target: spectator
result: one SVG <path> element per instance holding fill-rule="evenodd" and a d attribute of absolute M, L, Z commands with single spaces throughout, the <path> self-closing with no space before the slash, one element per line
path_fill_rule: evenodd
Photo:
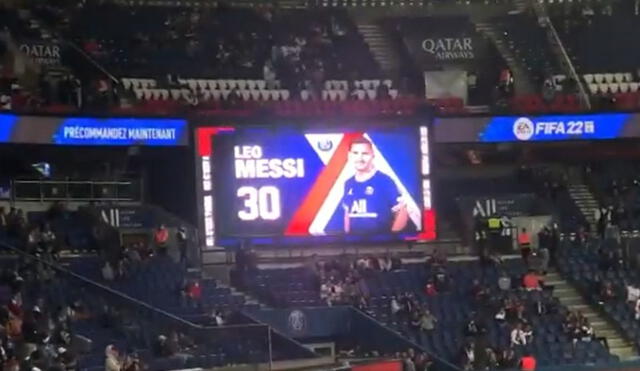
<path fill-rule="evenodd" d="M 522 346 L 527 345 L 527 339 L 525 335 L 525 333 L 522 329 L 522 324 L 518 322 L 511 332 L 510 337 L 510 343 L 512 347 L 515 346 Z"/>
<path fill-rule="evenodd" d="M 604 239 L 606 228 L 611 218 L 611 210 L 606 207 L 601 207 L 597 213 L 597 232 L 601 239 Z M 615 180 L 613 185 L 616 186 Z"/>
<path fill-rule="evenodd" d="M 187 231 L 185 227 L 181 226 L 178 230 L 176 236 L 176 241 L 177 239 L 180 255 L 180 262 L 184 264 L 187 262 L 187 254 L 188 242 Z"/>
<path fill-rule="evenodd" d="M 565 317 L 562 324 L 563 330 L 566 335 L 570 336 L 574 333 L 575 329 L 577 326 L 577 320 L 574 312 L 569 312 Z"/>
<path fill-rule="evenodd" d="M 389 89 L 386 84 L 382 83 L 378 85 L 376 95 L 376 99 L 383 100 L 387 100 L 391 98 L 389 91 Z"/>
<path fill-rule="evenodd" d="M 637 287 L 633 285 L 627 285 L 627 302 L 631 303 L 635 303 L 640 297 L 640 289 Z"/>
<path fill-rule="evenodd" d="M 517 321 L 524 324 L 529 322 L 528 321 L 526 307 L 522 301 L 517 301 L 515 304 L 515 317 L 516 321 Z"/>
<path fill-rule="evenodd" d="M 410 324 L 413 330 L 419 330 L 421 326 L 421 316 L 419 312 L 418 311 L 414 311 L 410 313 L 411 321 L 410 319 Z"/>
<path fill-rule="evenodd" d="M 522 258 L 525 263 L 525 265 L 529 266 L 529 257 L 531 253 L 531 241 L 530 236 L 526 229 L 527 228 L 522 228 L 520 233 L 518 235 L 518 242 L 520 249 Z"/>
<path fill-rule="evenodd" d="M 396 316 L 402 310 L 402 306 L 399 303 L 396 297 L 392 297 L 390 304 L 390 308 L 392 316 Z"/>
<path fill-rule="evenodd" d="M 216 327 L 217 326 L 224 326 L 226 322 L 221 311 L 220 310 L 216 310 L 214 317 Z"/>
<path fill-rule="evenodd" d="M 113 281 L 115 278 L 115 274 L 113 269 L 110 263 L 106 261 L 102 269 L 102 276 L 105 281 Z"/>
<path fill-rule="evenodd" d="M 460 365 L 461 364 L 464 370 L 472 369 L 473 365 L 475 361 L 475 344 L 472 340 L 463 347 L 462 352 L 460 359 L 461 359 Z"/>
<path fill-rule="evenodd" d="M 445 269 L 441 266 L 436 273 L 435 276 L 435 286 L 438 292 L 446 292 L 449 290 L 450 284 L 449 280 L 450 281 Z"/>
<path fill-rule="evenodd" d="M 105 363 L 105 371 L 122 371 L 122 367 L 120 361 L 118 357 L 118 353 L 114 345 L 108 345 L 105 350 L 105 354 L 106 358 Z"/>
<path fill-rule="evenodd" d="M 480 282 L 478 279 L 474 279 L 472 285 L 471 291 L 470 293 L 473 299 L 480 303 L 484 300 L 487 295 L 487 292 L 484 287 Z"/>
<path fill-rule="evenodd" d="M 429 280 L 426 285 L 424 291 L 427 296 L 433 296 L 437 295 L 438 291 L 436 288 L 435 283 L 434 285 L 433 280 Z"/>
<path fill-rule="evenodd" d="M 7 216 L 5 213 L 5 209 L 4 207 L 0 207 L 0 237 L 5 235 L 4 234 L 6 233 L 8 224 L 7 220 Z"/>
<path fill-rule="evenodd" d="M 416 306 L 413 300 L 413 298 L 412 294 L 408 292 L 401 296 L 401 305 L 403 309 L 406 313 L 407 315 L 413 313 Z"/>
<path fill-rule="evenodd" d="M 124 366 L 123 371 L 140 371 L 146 368 L 143 366 L 145 365 L 141 365 L 141 363 L 137 353 L 132 353 L 128 354 L 124 362 Z"/>
<path fill-rule="evenodd" d="M 56 360 L 62 365 L 64 370 L 75 370 L 77 367 L 77 359 L 74 353 L 64 347 L 59 347 L 57 350 L 57 355 Z"/>
<path fill-rule="evenodd" d="M 534 336 L 533 330 L 530 324 L 526 323 L 523 328 L 523 334 L 525 341 L 525 345 L 527 344 L 531 344 L 533 340 L 533 336 Z"/>
<path fill-rule="evenodd" d="M 480 330 L 474 318 L 471 318 L 469 322 L 467 324 L 465 328 L 465 335 L 468 337 L 474 337 L 480 334 Z"/>
<path fill-rule="evenodd" d="M 154 231 L 154 240 L 156 248 L 159 253 L 166 254 L 169 235 L 168 230 L 163 223 Z"/>
<path fill-rule="evenodd" d="M 500 276 L 498 279 L 498 286 L 500 290 L 505 291 L 505 292 L 510 290 L 511 288 L 511 278 L 505 273 L 507 272 L 502 271 Z"/>
<path fill-rule="evenodd" d="M 516 367 L 518 362 L 515 355 L 515 351 L 514 350 L 510 348 L 511 349 L 504 349 L 501 354 L 498 363 L 500 368 L 505 369 L 512 369 Z"/>
<path fill-rule="evenodd" d="M 530 291 L 537 290 L 541 290 L 540 281 L 539 277 L 538 276 L 533 270 L 529 270 L 529 271 L 523 278 L 523 285 L 525 289 L 525 290 Z"/>
<path fill-rule="evenodd" d="M 177 348 L 177 344 L 171 341 L 164 335 L 159 335 L 156 340 L 154 347 L 154 355 L 161 358 L 174 356 L 178 352 Z"/>
<path fill-rule="evenodd" d="M 140 254 L 141 247 L 136 243 L 125 249 L 125 254 L 126 258 L 131 266 L 135 269 L 142 262 L 142 258 Z"/>
<path fill-rule="evenodd" d="M 580 330 L 579 339 L 582 341 L 588 342 L 592 340 L 593 340 L 595 334 L 593 328 L 590 324 L 587 318 L 583 318 L 582 322 L 580 326 Z"/>
<path fill-rule="evenodd" d="M 385 256 L 378 259 L 378 264 L 380 268 L 380 271 L 385 272 L 391 271 L 393 267 L 392 261 L 389 256 Z"/>
<path fill-rule="evenodd" d="M 519 363 L 521 371 L 535 371 L 536 369 L 536 362 L 537 364 L 535 357 L 528 351 L 526 351 L 521 359 Z"/>
<path fill-rule="evenodd" d="M 504 307 L 501 307 L 495 315 L 494 317 L 500 326 L 504 325 L 506 322 L 506 312 Z"/>
<path fill-rule="evenodd" d="M 487 361 L 487 365 L 488 369 L 494 369 L 498 368 L 498 358 L 495 352 L 492 348 L 488 347 L 485 350 L 485 357 Z"/>
<path fill-rule="evenodd" d="M 11 95 L 4 93 L 0 93 L 0 111 L 8 111 L 12 110 L 12 99 Z"/>
<path fill-rule="evenodd" d="M 606 282 L 603 286 L 600 292 L 601 302 L 605 303 L 607 302 L 611 302 L 615 301 L 617 296 L 611 282 Z"/>
<path fill-rule="evenodd" d="M 416 371 L 416 367 L 415 364 L 410 356 L 406 353 L 404 353 L 404 366 L 403 370 L 406 371 Z"/>
<path fill-rule="evenodd" d="M 243 99 L 242 95 L 239 90 L 238 90 L 234 88 L 229 94 L 226 101 L 227 101 L 228 107 L 232 109 L 237 109 L 243 101 Z"/>
<path fill-rule="evenodd" d="M 188 283 L 185 287 L 184 292 L 184 296 L 186 300 L 186 304 L 192 306 L 196 307 L 201 305 L 202 290 L 199 281 L 195 280 Z"/>
<path fill-rule="evenodd" d="M 420 319 L 420 326 L 421 330 L 426 332 L 429 333 L 436 329 L 435 328 L 437 322 L 437 318 L 428 310 L 425 310 L 422 315 Z"/>
<path fill-rule="evenodd" d="M 267 60 L 263 68 L 263 78 L 265 81 L 267 90 L 271 90 L 276 89 L 276 74 L 271 60 Z"/>
<path fill-rule="evenodd" d="M 419 353 L 416 357 L 414 363 L 415 361 L 416 370 L 419 371 L 429 371 L 432 363 L 428 356 L 424 353 Z"/>
<path fill-rule="evenodd" d="M 443 249 L 436 246 L 433 251 L 432 256 L 432 263 L 435 265 L 444 266 L 447 264 L 448 260 L 447 252 Z M 441 271 L 443 271 L 444 272 L 445 271 L 441 269 Z"/>

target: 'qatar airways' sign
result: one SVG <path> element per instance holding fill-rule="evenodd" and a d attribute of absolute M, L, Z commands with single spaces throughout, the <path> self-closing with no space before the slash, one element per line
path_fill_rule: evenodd
<path fill-rule="evenodd" d="M 436 60 L 445 61 L 460 60 L 458 59 L 469 60 L 475 57 L 473 41 L 472 37 L 464 37 L 452 38 L 446 37 L 444 38 L 428 38 L 423 40 L 421 44 L 423 51 L 433 56 Z"/>

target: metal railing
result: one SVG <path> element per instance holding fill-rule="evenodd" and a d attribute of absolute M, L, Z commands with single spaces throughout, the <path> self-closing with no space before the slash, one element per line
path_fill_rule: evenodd
<path fill-rule="evenodd" d="M 114 202 L 117 201 L 143 201 L 142 182 L 138 180 L 108 181 L 100 181 L 88 180 L 84 181 L 68 180 L 12 180 L 11 185 L 12 194 L 11 197 L 13 201 L 106 201 Z"/>
<path fill-rule="evenodd" d="M 537 16 L 541 22 L 541 24 L 546 33 L 549 42 L 555 52 L 562 67 L 566 75 L 567 75 L 575 81 L 578 92 L 579 99 L 584 109 L 589 110 L 591 109 L 591 103 L 583 82 L 578 75 L 574 66 L 551 20 L 548 15 L 544 4 L 536 0 L 530 0 L 533 4 L 533 8 Z"/>

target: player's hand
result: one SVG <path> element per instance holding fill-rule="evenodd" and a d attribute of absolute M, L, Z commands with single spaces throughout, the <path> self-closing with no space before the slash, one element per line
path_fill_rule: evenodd
<path fill-rule="evenodd" d="M 404 198 L 404 197 L 401 196 L 397 198 L 397 204 L 391 208 L 394 213 L 400 212 L 399 211 L 406 208 L 406 202 Z"/>

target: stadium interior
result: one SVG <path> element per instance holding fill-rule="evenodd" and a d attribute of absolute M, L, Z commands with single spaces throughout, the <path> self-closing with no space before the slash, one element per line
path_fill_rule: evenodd
<path fill-rule="evenodd" d="M 444 371 L 498 370 L 597 371 L 640 369 L 640 133 L 640 48 L 634 47 L 640 33 L 640 0 L 0 0 L 0 366 L 4 371 L 271 370 Z"/>

